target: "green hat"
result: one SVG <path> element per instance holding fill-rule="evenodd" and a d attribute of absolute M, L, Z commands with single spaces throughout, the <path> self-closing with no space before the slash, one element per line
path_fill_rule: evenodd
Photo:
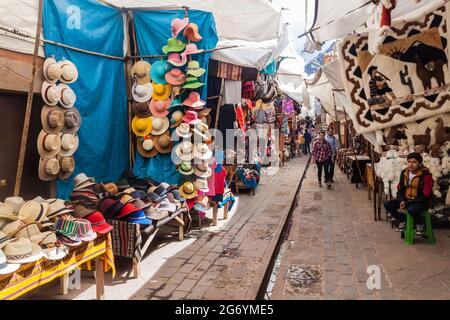
<path fill-rule="evenodd" d="M 182 107 L 183 105 L 182 101 L 180 100 L 182 99 L 177 98 L 175 99 L 173 99 L 171 104 L 170 109 L 174 109 L 178 107 Z"/>
<path fill-rule="evenodd" d="M 186 44 L 181 41 L 181 40 L 174 38 L 169 38 L 168 41 L 167 45 L 163 47 L 162 51 L 166 54 L 173 52 L 181 52 L 186 48 Z"/>
<path fill-rule="evenodd" d="M 200 82 L 199 82 L 198 78 L 194 77 L 188 77 L 186 80 L 185 84 L 181 87 L 184 88 L 191 89 L 195 89 L 199 88 L 205 84 Z"/>
<path fill-rule="evenodd" d="M 191 162 L 182 162 L 179 167 L 178 169 L 181 174 L 186 175 L 190 175 L 194 173 L 194 168 L 192 166 Z"/>
<path fill-rule="evenodd" d="M 195 77 L 201 77 L 206 71 L 205 69 L 201 68 L 199 62 L 194 60 L 193 60 L 189 62 L 187 69 L 187 75 L 191 75 Z"/>

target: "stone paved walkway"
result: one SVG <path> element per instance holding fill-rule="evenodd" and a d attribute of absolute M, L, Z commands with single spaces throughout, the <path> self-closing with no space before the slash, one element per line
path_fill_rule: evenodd
<path fill-rule="evenodd" d="M 270 176 L 263 176 L 255 196 L 240 194 L 238 211 L 220 232 L 206 232 L 196 241 L 184 250 L 168 260 L 158 271 L 155 276 L 134 295 L 133 299 L 255 299 L 257 295 L 273 254 L 296 193 L 307 162 L 306 156 L 290 160 L 277 174 Z"/>
<path fill-rule="evenodd" d="M 271 299 L 450 299 L 450 230 L 435 230 L 437 243 L 434 247 L 421 240 L 412 246 L 406 246 L 398 233 L 391 229 L 390 224 L 385 221 L 373 222 L 372 202 L 368 200 L 366 188 L 356 189 L 355 185 L 350 183 L 344 175 L 339 172 L 332 191 L 317 187 L 315 165 L 310 165 L 298 199 L 299 205 L 293 213 L 292 227 L 288 238 L 281 248 L 283 252 Z M 366 283 L 368 276 L 366 270 L 369 265 L 381 266 L 381 290 L 368 290 Z"/>

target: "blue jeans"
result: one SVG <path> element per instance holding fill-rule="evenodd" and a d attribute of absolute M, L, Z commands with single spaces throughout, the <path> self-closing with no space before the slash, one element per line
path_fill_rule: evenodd
<path fill-rule="evenodd" d="M 409 214 L 413 217 L 415 224 L 424 224 L 424 217 L 420 214 L 429 208 L 428 202 L 406 202 L 406 208 Z M 406 221 L 406 215 L 402 213 L 398 212 L 398 210 L 400 207 L 400 200 L 396 199 L 387 201 L 383 204 L 386 209 L 397 221 L 404 222 Z"/>

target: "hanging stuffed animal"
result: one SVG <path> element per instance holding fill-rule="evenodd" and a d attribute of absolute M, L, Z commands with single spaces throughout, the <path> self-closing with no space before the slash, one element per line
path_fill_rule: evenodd
<path fill-rule="evenodd" d="M 391 12 L 394 8 L 395 10 L 397 0 L 381 0 L 380 7 L 381 5 L 380 25 L 379 24 L 380 30 L 380 35 L 391 29 L 391 22 L 392 24 L 391 16 Z"/>

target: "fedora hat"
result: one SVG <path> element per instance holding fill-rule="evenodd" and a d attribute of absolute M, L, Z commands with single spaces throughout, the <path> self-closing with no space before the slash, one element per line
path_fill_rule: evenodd
<path fill-rule="evenodd" d="M 155 139 L 154 143 L 155 148 L 159 153 L 164 154 L 170 153 L 173 147 L 173 142 L 172 142 L 170 134 L 162 134 L 164 135 L 157 136 Z"/>
<path fill-rule="evenodd" d="M 153 88 L 151 83 L 150 82 L 145 84 L 138 84 L 137 82 L 133 84 L 132 91 L 132 95 L 133 99 L 137 102 L 147 102 L 151 99 L 153 92 Z"/>
<path fill-rule="evenodd" d="M 89 206 L 84 203 L 78 203 L 74 205 L 73 210 L 73 216 L 76 218 L 84 218 L 89 215 L 96 211 L 96 208 L 92 206 L 92 207 Z"/>
<path fill-rule="evenodd" d="M 79 138 L 77 134 L 73 134 L 65 133 L 66 134 L 61 134 L 61 148 L 59 152 L 59 155 L 64 157 L 68 157 L 73 155 L 78 148 L 79 144 Z"/>
<path fill-rule="evenodd" d="M 189 19 L 190 18 L 186 17 L 182 19 L 177 18 L 173 19 L 171 23 L 171 27 L 172 37 L 176 39 L 180 32 L 187 27 L 189 23 Z"/>
<path fill-rule="evenodd" d="M 173 52 L 181 52 L 186 48 L 186 44 L 180 40 L 175 38 L 169 38 L 166 45 L 162 48 L 163 53 L 166 54 Z"/>
<path fill-rule="evenodd" d="M 183 105 L 187 106 L 194 109 L 203 109 L 203 108 L 206 104 L 206 102 L 202 100 L 201 99 L 200 94 L 197 92 L 191 92 L 186 100 L 183 101 Z"/>
<path fill-rule="evenodd" d="M 187 45 L 185 51 L 184 50 L 183 55 L 189 55 L 201 53 L 205 50 L 201 49 L 198 49 L 196 44 L 195 43 L 191 43 Z"/>
<path fill-rule="evenodd" d="M 153 93 L 152 97 L 154 100 L 163 101 L 169 99 L 169 96 L 170 98 L 172 88 L 170 84 L 159 84 L 154 82 L 152 83 L 153 89 Z"/>
<path fill-rule="evenodd" d="M 71 109 L 66 109 L 63 111 L 64 115 L 64 126 L 62 130 L 63 133 L 68 133 L 73 134 L 77 132 L 80 129 L 82 121 L 82 118 L 79 111 L 75 108 L 69 108 Z"/>
<path fill-rule="evenodd" d="M 176 155 L 183 161 L 190 161 L 195 158 L 194 151 L 194 146 L 191 142 L 187 141 L 183 141 L 177 145 L 175 149 Z"/>
<path fill-rule="evenodd" d="M 177 207 L 176 203 L 171 202 L 168 197 L 166 197 L 161 201 L 159 207 L 158 205 L 157 211 L 160 210 L 167 211 L 171 213 L 173 213 L 177 211 Z"/>
<path fill-rule="evenodd" d="M 43 181 L 50 181 L 56 179 L 60 170 L 60 167 L 59 162 L 56 158 L 52 158 L 48 159 L 40 158 L 39 164 L 38 173 L 39 178 Z"/>
<path fill-rule="evenodd" d="M 169 129 L 170 125 L 169 119 L 166 117 L 160 118 L 152 117 L 152 127 L 151 134 L 155 136 L 158 136 L 163 134 Z"/>
<path fill-rule="evenodd" d="M 205 74 L 206 70 L 203 68 L 201 68 L 199 62 L 195 60 L 193 60 L 189 62 L 187 68 L 187 73 L 185 74 L 195 77 L 199 78 L 200 77 L 204 74 Z"/>
<path fill-rule="evenodd" d="M 191 199 L 195 198 L 198 194 L 198 192 L 193 183 L 191 182 L 186 182 L 182 185 L 180 186 L 179 191 L 180 195 L 184 198 L 187 199 Z"/>
<path fill-rule="evenodd" d="M 166 197 L 166 194 L 170 191 L 171 187 L 168 183 L 163 182 L 160 185 L 149 188 L 149 193 L 151 193 L 150 198 L 153 202 L 159 202 Z"/>
<path fill-rule="evenodd" d="M 58 159 L 60 168 L 59 179 L 63 180 L 67 180 L 73 173 L 75 169 L 75 161 L 73 156 L 66 157 L 64 156 L 58 156 Z"/>
<path fill-rule="evenodd" d="M 64 126 L 64 116 L 62 112 L 57 108 L 45 105 L 43 106 L 41 113 L 41 121 L 43 128 L 43 130 L 47 133 L 51 133 L 56 134 L 60 132 Z"/>
<path fill-rule="evenodd" d="M 79 173 L 74 179 L 74 190 L 78 190 L 81 189 L 95 185 L 95 179 L 87 176 L 85 173 Z"/>
<path fill-rule="evenodd" d="M 147 62 L 143 60 L 140 60 L 133 65 L 130 71 L 130 74 L 132 78 L 136 77 L 136 82 L 140 85 L 144 85 L 150 82 L 151 80 L 150 75 L 151 67 L 150 63 Z"/>
<path fill-rule="evenodd" d="M 142 118 L 150 117 L 151 115 L 149 104 L 148 102 L 144 102 L 140 103 L 138 102 L 134 102 L 132 105 L 132 110 L 135 116 Z"/>
<path fill-rule="evenodd" d="M 203 192 L 207 192 L 209 191 L 208 182 L 206 179 L 202 178 L 199 178 L 195 180 L 194 184 L 195 188 Z"/>
<path fill-rule="evenodd" d="M 207 144 L 201 143 L 196 146 L 194 151 L 195 153 L 195 157 L 202 160 L 206 160 L 211 158 L 212 156 L 212 152 L 209 148 Z"/>
<path fill-rule="evenodd" d="M 175 132 L 180 138 L 184 138 L 189 139 L 192 135 L 191 128 L 190 130 L 190 125 L 186 123 L 181 123 L 175 130 Z"/>
<path fill-rule="evenodd" d="M 211 176 L 212 174 L 212 170 L 210 166 L 206 163 L 200 163 L 195 165 L 194 166 L 194 174 L 198 177 L 203 178 L 207 178 Z"/>
<path fill-rule="evenodd" d="M 146 216 L 154 221 L 161 220 L 169 216 L 169 212 L 166 210 L 158 210 L 153 207 L 149 207 L 145 212 Z"/>
<path fill-rule="evenodd" d="M 0 248 L 0 275 L 10 274 L 15 272 L 19 269 L 21 265 L 19 264 L 12 264 L 7 262 L 7 258 L 3 251 Z"/>
<path fill-rule="evenodd" d="M 197 42 L 202 40 L 203 39 L 198 30 L 198 25 L 194 23 L 189 23 L 185 30 L 184 31 L 183 35 L 191 42 Z"/>
<path fill-rule="evenodd" d="M 6 203 L 4 204 L 10 205 L 13 207 L 12 210 L 14 213 L 18 213 L 19 212 L 21 208 L 25 203 L 24 199 L 21 197 L 7 197 L 4 202 Z"/>
<path fill-rule="evenodd" d="M 77 218 L 75 223 L 78 229 L 78 236 L 79 234 L 81 240 L 84 241 L 92 241 L 97 238 L 97 235 L 92 228 L 91 224 L 88 220 L 80 218 Z"/>
<path fill-rule="evenodd" d="M 197 77 L 187 77 L 185 84 L 181 87 L 187 89 L 197 89 L 203 86 L 204 84 L 205 83 L 201 83 Z"/>
<path fill-rule="evenodd" d="M 152 220 L 148 218 L 143 210 L 138 210 L 126 216 L 125 220 L 129 222 L 130 222 L 142 225 L 148 225 L 152 224 Z"/>
<path fill-rule="evenodd" d="M 184 175 L 188 176 L 193 174 L 194 173 L 194 169 L 191 162 L 185 161 L 183 161 L 178 167 L 178 171 L 183 175 Z"/>
<path fill-rule="evenodd" d="M 58 63 L 56 61 L 53 57 L 49 57 L 44 61 L 43 68 L 43 74 L 46 81 L 50 83 L 56 83 L 59 79 L 61 77 L 62 73 L 61 65 Z"/>
<path fill-rule="evenodd" d="M 18 218 L 25 223 L 29 224 L 35 222 L 39 222 L 43 221 L 46 217 L 49 209 L 49 203 L 47 202 L 42 202 L 40 203 L 36 201 L 32 200 L 30 200 L 25 203 L 22 207 L 19 213 Z"/>
<path fill-rule="evenodd" d="M 61 93 L 60 103 L 63 108 L 69 109 L 73 107 L 75 103 L 77 98 L 75 93 L 68 85 L 64 83 L 60 83 L 58 86 Z"/>
<path fill-rule="evenodd" d="M 133 213 L 137 211 L 139 211 L 139 209 L 134 206 L 131 202 L 125 203 L 127 204 L 122 203 L 123 205 L 119 213 L 115 218 L 115 219 L 119 219 L 124 218 Z"/>
<path fill-rule="evenodd" d="M 19 231 L 26 226 L 26 223 L 18 219 L 19 220 L 16 220 L 7 224 L 2 230 L 3 233 L 9 238 L 13 238 L 18 231 Z"/>
<path fill-rule="evenodd" d="M 168 83 L 175 86 L 179 86 L 185 83 L 186 79 L 186 75 L 179 69 L 178 68 L 174 68 L 165 74 L 165 78 L 167 82 Z"/>
<path fill-rule="evenodd" d="M 74 210 L 67 207 L 66 206 L 64 200 L 60 199 L 49 199 L 48 201 L 47 199 L 48 206 L 48 210 L 46 216 L 48 219 L 52 219 L 58 216 L 69 213 L 69 214 L 74 212 Z"/>
<path fill-rule="evenodd" d="M 51 134 L 47 133 L 43 130 L 41 130 L 37 140 L 37 146 L 39 155 L 43 158 L 47 159 L 51 158 L 55 156 L 60 152 L 61 146 L 61 139 L 59 135 L 55 134 Z"/>
<path fill-rule="evenodd" d="M 154 136 L 150 135 L 144 138 L 140 136 L 137 140 L 137 147 L 138 151 L 143 157 L 150 158 L 155 156 L 159 152 L 155 149 L 154 140 Z"/>
<path fill-rule="evenodd" d="M 126 193 L 121 193 L 119 201 L 123 204 L 132 203 L 130 202 L 134 201 L 134 199 L 130 194 Z"/>
<path fill-rule="evenodd" d="M 168 109 L 171 105 L 171 101 L 172 100 L 168 99 L 163 101 L 153 100 L 150 103 L 150 110 L 153 116 L 161 118 L 166 117 L 169 113 Z"/>
<path fill-rule="evenodd" d="M 211 134 L 209 133 L 209 129 L 208 125 L 202 122 L 203 123 L 200 123 L 194 127 L 193 132 L 204 139 L 206 141 L 212 140 L 211 139 Z"/>
<path fill-rule="evenodd" d="M 17 238 L 7 244 L 4 248 L 4 253 L 9 263 L 22 264 L 34 262 L 39 260 L 43 257 L 43 253 L 41 248 L 37 244 L 33 243 L 30 239 L 24 238 Z"/>
<path fill-rule="evenodd" d="M 101 184 L 101 187 L 102 185 L 104 191 L 110 193 L 108 194 L 114 195 L 118 193 L 119 192 L 118 187 L 115 183 L 108 183 L 104 184 Z"/>
<path fill-rule="evenodd" d="M 167 61 L 165 60 L 157 60 L 153 65 L 151 71 L 151 77 L 154 83 L 161 84 L 167 84 L 167 82 L 165 78 L 166 73 L 169 71 L 169 65 Z"/>
<path fill-rule="evenodd" d="M 118 200 L 110 198 L 106 198 L 100 203 L 99 208 L 102 213 L 104 217 L 109 219 L 114 218 L 117 216 L 124 205 Z"/>
<path fill-rule="evenodd" d="M 176 128 L 180 125 L 182 124 L 183 120 L 184 114 L 182 111 L 178 110 L 172 113 L 170 123 L 170 128 Z"/>
<path fill-rule="evenodd" d="M 135 116 L 132 121 L 132 130 L 136 136 L 146 137 L 152 130 L 153 126 L 153 121 L 152 117 L 142 118 L 141 118 Z"/>
<path fill-rule="evenodd" d="M 196 112 L 198 112 L 198 116 L 199 118 L 203 118 L 207 117 L 210 113 L 211 112 L 211 108 L 203 108 L 202 110 L 198 111 Z"/>
<path fill-rule="evenodd" d="M 200 123 L 201 123 L 201 121 L 198 117 L 197 113 L 195 111 L 191 111 L 189 110 L 187 111 L 186 111 L 185 115 L 183 118 L 183 122 L 187 123 L 191 125 L 196 125 Z"/>
<path fill-rule="evenodd" d="M 3 230 L 3 229 L 4 228 L 0 229 L 0 249 L 4 247 L 7 243 L 13 240 L 13 238 L 7 235 Z"/>
<path fill-rule="evenodd" d="M 59 63 L 60 64 L 62 72 L 61 74 L 60 81 L 64 83 L 72 83 L 76 81 L 78 77 L 78 71 L 75 65 L 71 61 L 67 60 L 63 60 L 57 63 Z"/>
<path fill-rule="evenodd" d="M 0 218 L 8 220 L 8 224 L 11 220 L 13 221 L 18 219 L 18 212 L 14 212 L 14 208 L 13 205 L 6 203 L 0 203 Z"/>
<path fill-rule="evenodd" d="M 54 106 L 58 104 L 59 100 L 60 102 L 61 94 L 60 87 L 53 83 L 50 83 L 44 80 L 41 91 L 42 98 L 46 104 L 50 106 Z"/>
<path fill-rule="evenodd" d="M 168 63 L 169 63 L 174 66 L 179 67 L 184 66 L 187 62 L 187 57 L 186 55 L 182 55 L 179 53 L 174 52 L 168 54 Z"/>
<path fill-rule="evenodd" d="M 99 234 L 106 234 L 110 232 L 113 228 L 113 226 L 109 225 L 104 218 L 101 212 L 97 211 L 95 211 L 87 216 L 86 215 L 86 219 L 91 223 L 93 231 L 94 231 Z"/>

